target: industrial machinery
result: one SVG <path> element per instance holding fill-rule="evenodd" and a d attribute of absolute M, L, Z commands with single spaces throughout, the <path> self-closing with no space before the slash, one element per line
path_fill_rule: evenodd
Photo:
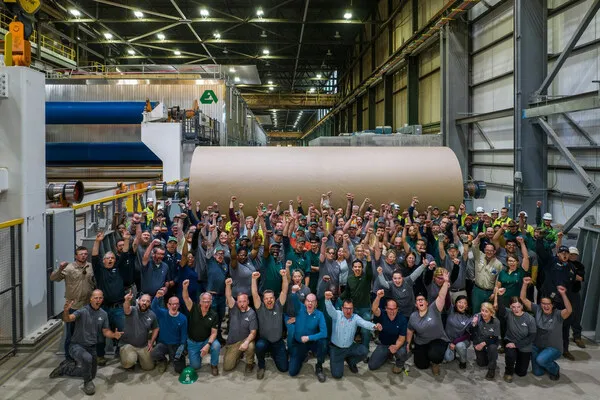
<path fill-rule="evenodd" d="M 29 66 L 31 63 L 31 44 L 28 40 L 33 32 L 32 20 L 34 14 L 38 11 L 41 6 L 41 0 L 3 0 L 4 4 L 14 16 L 14 20 L 9 25 L 9 31 L 5 36 L 4 40 L 0 42 L 0 50 L 4 55 L 4 64 L 7 66 Z"/>
<path fill-rule="evenodd" d="M 59 204 L 62 206 L 67 206 L 70 204 L 76 204 L 82 202 L 84 195 L 84 184 L 80 181 L 70 181 L 66 183 L 51 183 L 47 185 L 46 191 L 47 199 Z"/>

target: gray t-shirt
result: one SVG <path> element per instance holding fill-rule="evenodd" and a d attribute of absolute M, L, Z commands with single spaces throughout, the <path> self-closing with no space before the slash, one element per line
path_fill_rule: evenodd
<path fill-rule="evenodd" d="M 283 333 L 283 307 L 278 298 L 270 311 L 263 302 L 261 305 L 256 311 L 260 328 L 260 338 L 272 343 L 279 341 L 282 337 Z"/>
<path fill-rule="evenodd" d="M 76 319 L 74 332 L 71 341 L 72 344 L 78 344 L 85 347 L 96 345 L 102 336 L 102 329 L 109 329 L 108 314 L 101 308 L 94 310 L 89 304 L 73 312 Z"/>
<path fill-rule="evenodd" d="M 385 289 L 386 297 L 390 297 L 397 301 L 400 313 L 407 319 L 410 317 L 415 308 L 414 285 L 414 281 L 418 279 L 426 268 L 422 264 L 412 272 L 410 276 L 404 278 L 401 286 L 395 286 L 393 281 L 387 281 L 383 275 L 378 276 L 378 284 Z"/>
<path fill-rule="evenodd" d="M 149 309 L 142 313 L 137 306 L 132 306 L 130 315 L 125 315 L 124 333 L 121 339 L 122 342 L 133 346 L 139 348 L 147 346 L 149 334 L 149 331 L 158 328 L 158 324 L 155 313 Z"/>
<path fill-rule="evenodd" d="M 450 342 L 444 330 L 441 315 L 435 304 L 430 304 L 426 313 L 423 317 L 420 316 L 418 310 L 412 313 L 409 319 L 408 328 L 409 329 L 415 332 L 414 342 L 419 345 L 424 345 L 434 340 L 439 339 L 448 342 Z"/>
<path fill-rule="evenodd" d="M 460 337 L 464 335 L 466 331 L 469 327 L 471 323 L 471 317 L 465 313 L 461 313 L 455 312 L 453 308 L 447 319 L 445 331 L 450 341 L 453 341 Z"/>
<path fill-rule="evenodd" d="M 550 315 L 545 314 L 540 306 L 532 303 L 532 309 L 535 319 L 537 331 L 534 343 L 541 350 L 548 347 L 552 347 L 557 349 L 562 353 L 563 349 L 562 332 L 563 319 L 560 310 L 554 309 Z"/>
<path fill-rule="evenodd" d="M 515 344 L 517 348 L 522 352 L 531 352 L 534 339 L 535 339 L 537 330 L 535 318 L 529 313 L 525 312 L 520 316 L 515 316 L 513 312 L 509 308 L 505 308 L 507 327 L 505 339 Z"/>
<path fill-rule="evenodd" d="M 230 267 L 230 273 L 232 280 L 232 294 L 235 299 L 239 293 L 244 293 L 250 296 L 251 294 L 251 289 L 252 273 L 256 272 L 256 268 L 252 261 L 248 260 L 245 264 L 238 263 L 237 268 Z"/>
<path fill-rule="evenodd" d="M 454 268 L 459 268 L 458 276 L 456 280 L 451 284 L 450 289 L 454 291 L 464 290 L 466 286 L 466 264 L 462 257 L 460 259 L 460 263 L 457 265 L 453 262 L 451 258 L 447 255 L 445 259 L 443 264 L 444 268 L 448 270 L 451 276 Z"/>
<path fill-rule="evenodd" d="M 373 277 L 378 275 L 377 268 L 380 267 L 382 268 L 382 272 L 384 279 L 388 281 L 392 279 L 392 275 L 395 267 L 395 265 L 390 265 L 386 262 L 382 256 L 377 262 L 374 257 L 372 260 Z M 381 283 L 379 279 L 374 279 L 372 287 L 372 292 L 375 293 L 380 289 L 384 289 L 385 288 Z"/>
<path fill-rule="evenodd" d="M 234 307 L 230 309 L 229 332 L 226 343 L 229 344 L 233 344 L 243 340 L 249 336 L 251 330 L 258 330 L 258 324 L 256 314 L 254 310 L 250 308 L 245 312 L 241 312 L 236 304 Z"/>
<path fill-rule="evenodd" d="M 323 276 L 327 275 L 331 278 L 328 285 L 332 286 L 339 287 L 340 279 L 340 272 L 339 264 L 335 260 L 331 261 L 326 259 L 324 262 L 320 263 L 319 274 L 319 281 L 322 281 Z"/>

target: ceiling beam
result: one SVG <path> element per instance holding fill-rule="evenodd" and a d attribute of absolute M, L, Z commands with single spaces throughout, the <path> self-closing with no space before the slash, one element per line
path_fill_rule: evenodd
<path fill-rule="evenodd" d="M 138 8 L 139 7 L 134 7 L 106 0 L 93 0 L 97 3 L 99 3 L 131 10 L 132 11 L 140 11 L 145 14 L 157 16 L 161 17 L 165 19 L 174 20 L 178 21 L 180 19 L 178 17 L 167 14 L 155 12 L 150 10 Z"/>
<path fill-rule="evenodd" d="M 67 24 L 101 22 L 108 23 L 166 23 L 176 21 L 184 23 L 201 24 L 223 23 L 224 24 L 238 24 L 241 22 L 244 24 L 302 24 L 302 20 L 283 18 L 278 18 L 262 19 L 254 18 L 245 20 L 241 19 L 221 18 L 208 17 L 206 18 L 194 18 L 190 19 L 182 18 L 127 18 L 123 19 L 109 18 L 101 18 L 97 19 L 92 17 L 87 18 L 71 18 L 53 21 Z M 364 25 L 381 24 L 383 21 L 371 20 L 364 21 L 358 20 L 330 19 L 324 19 L 322 20 L 314 20 L 306 23 L 310 25 Z M 131 9 L 136 9 L 128 6 L 118 5 L 121 7 Z"/>

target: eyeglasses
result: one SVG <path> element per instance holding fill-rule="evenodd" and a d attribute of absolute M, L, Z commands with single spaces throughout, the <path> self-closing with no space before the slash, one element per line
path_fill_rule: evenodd
<path fill-rule="evenodd" d="M 168 303 L 169 306 L 179 306 L 179 303 Z"/>
<path fill-rule="evenodd" d="M 541 305 L 550 306 L 553 304 L 551 303 L 542 302 Z"/>
<path fill-rule="evenodd" d="M 336 254 L 333 252 L 327 252 L 327 254 L 332 255 Z"/>
<path fill-rule="evenodd" d="M 397 308 L 392 308 L 386 307 L 386 310 L 391 311 L 397 311 Z"/>

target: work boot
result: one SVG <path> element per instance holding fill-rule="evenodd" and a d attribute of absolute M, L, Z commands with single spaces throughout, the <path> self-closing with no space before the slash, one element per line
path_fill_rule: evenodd
<path fill-rule="evenodd" d="M 315 369 L 315 373 L 319 381 L 320 382 L 322 383 L 326 381 L 326 377 L 323 371 L 323 369 L 321 365 L 316 365 Z"/>
<path fill-rule="evenodd" d="M 567 351 L 563 353 L 563 357 L 571 361 L 575 361 L 575 357 L 568 351 Z"/>
<path fill-rule="evenodd" d="M 348 366 L 350 371 L 354 374 L 357 374 L 358 372 L 358 367 L 354 364 L 352 364 L 348 362 Z"/>
<path fill-rule="evenodd" d="M 432 374 L 435 376 L 439 376 L 440 374 L 440 364 L 436 364 L 432 363 L 431 366 Z"/>
<path fill-rule="evenodd" d="M 495 370 L 493 369 L 489 369 L 485 377 L 488 380 L 493 380 L 495 377 Z"/>
<path fill-rule="evenodd" d="M 246 364 L 245 371 L 245 373 L 249 374 L 250 372 L 251 374 L 254 368 L 254 364 L 253 363 L 251 364 Z"/>
<path fill-rule="evenodd" d="M 83 391 L 86 395 L 90 395 L 90 396 L 95 394 L 95 384 L 91 380 L 89 381 L 84 383 L 83 390 Z"/>
<path fill-rule="evenodd" d="M 264 377 L 265 373 L 265 369 L 263 368 L 259 368 L 257 372 L 257 378 L 258 380 L 262 380 Z"/>
<path fill-rule="evenodd" d="M 394 365 L 392 368 L 392 372 L 395 374 L 399 374 L 402 373 L 403 369 L 401 366 Z"/>
<path fill-rule="evenodd" d="M 96 360 L 97 360 L 97 365 L 101 367 L 105 366 L 107 363 L 106 357 L 98 356 Z"/>
<path fill-rule="evenodd" d="M 459 368 L 462 369 L 466 369 L 467 367 L 467 363 L 465 362 L 459 362 Z"/>
<path fill-rule="evenodd" d="M 164 361 L 159 361 L 157 364 L 157 370 L 159 374 L 161 374 L 165 372 L 167 368 L 167 362 L 163 360 Z"/>
<path fill-rule="evenodd" d="M 558 381 L 560 378 L 560 374 L 558 371 L 556 375 L 549 374 L 549 378 L 553 381 Z"/>
<path fill-rule="evenodd" d="M 62 364 L 57 367 L 50 373 L 49 378 L 53 379 L 58 377 L 63 376 L 64 372 L 64 368 L 63 364 Z"/>
<path fill-rule="evenodd" d="M 505 382 L 510 383 L 514 382 L 513 381 L 513 376 L 509 374 L 504 374 L 503 378 Z"/>
<path fill-rule="evenodd" d="M 211 366 L 211 372 L 212 376 L 217 376 L 219 375 L 219 371 L 218 366 Z"/>
<path fill-rule="evenodd" d="M 580 348 L 586 348 L 586 346 L 582 338 L 574 338 L 573 340 L 576 345 Z"/>

